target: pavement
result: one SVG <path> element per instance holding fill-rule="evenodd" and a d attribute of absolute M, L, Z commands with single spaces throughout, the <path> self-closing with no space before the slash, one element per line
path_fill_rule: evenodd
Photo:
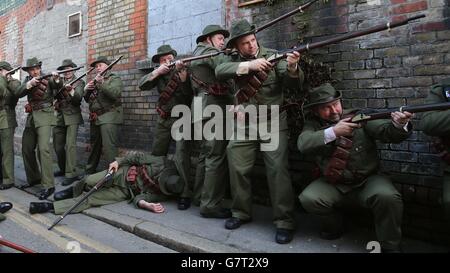
<path fill-rule="evenodd" d="M 235 230 L 228 230 L 224 228 L 224 219 L 208 219 L 200 217 L 199 208 L 194 206 L 185 211 L 178 210 L 175 199 L 163 203 L 166 210 L 164 214 L 155 214 L 147 211 L 134 208 L 132 204 L 125 202 L 89 209 L 83 212 L 85 216 L 96 219 L 110 226 L 133 234 L 141 238 L 178 252 L 199 253 L 350 253 L 368 253 L 372 251 L 371 244 L 375 244 L 376 236 L 373 230 L 365 227 L 349 225 L 344 236 L 337 240 L 329 241 L 320 239 L 318 235 L 319 224 L 313 215 L 300 212 L 296 213 L 297 221 L 297 228 L 294 239 L 290 244 L 282 245 L 278 244 L 274 241 L 275 229 L 271 219 L 272 211 L 269 207 L 254 205 L 253 212 L 253 221 Z M 437 253 L 450 251 L 446 247 L 404 237 L 402 246 L 405 253 Z M 16 156 L 16 184 L 21 184 L 26 182 L 22 158 Z M 59 224 L 62 227 L 71 227 L 70 215 Z M 39 186 L 27 189 L 28 193 L 34 194 L 40 190 Z M 60 184 L 62 178 L 57 178 L 57 191 L 64 189 Z M 49 213 L 44 215 L 52 220 L 57 217 Z M 127 251 L 133 252 L 133 247 L 131 241 Z M 89 226 L 84 228 L 89 230 Z"/>

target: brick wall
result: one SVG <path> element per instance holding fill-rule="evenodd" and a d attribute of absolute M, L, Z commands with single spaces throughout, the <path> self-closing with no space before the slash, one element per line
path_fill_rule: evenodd
<path fill-rule="evenodd" d="M 204 27 L 209 24 L 216 24 L 221 25 L 223 21 L 222 10 L 222 0 L 149 0 L 148 21 L 148 33 L 149 41 L 148 50 L 149 54 L 154 54 L 160 45 L 166 43 L 171 44 L 174 49 L 183 54 L 192 52 L 196 45 L 196 37 L 200 35 Z"/>
<path fill-rule="evenodd" d="M 122 55 L 124 56 L 120 63 L 114 67 L 113 72 L 121 76 L 124 84 L 124 89 L 122 95 L 122 100 L 124 108 L 124 124 L 120 135 L 121 147 L 136 150 L 149 150 L 151 141 L 151 128 L 155 120 L 155 102 L 157 97 L 154 91 L 139 91 L 138 86 L 138 80 L 145 74 L 136 68 L 136 62 L 147 58 L 147 41 L 146 37 L 147 21 L 147 0 L 89 0 L 89 32 L 88 51 L 89 63 L 99 56 L 106 56 L 112 60 Z"/>
<path fill-rule="evenodd" d="M 424 19 L 388 32 L 379 33 L 313 51 L 311 53 L 315 60 L 325 63 L 334 69 L 333 78 L 340 82 L 335 86 L 343 93 L 345 107 L 362 108 L 370 107 L 381 108 L 423 103 L 432 85 L 450 74 L 449 64 L 450 60 L 450 32 L 449 1 L 441 0 L 400 0 L 364 1 L 338 0 L 340 1 L 322 1 L 302 15 L 296 15 L 259 34 L 258 39 L 266 46 L 280 49 L 290 47 L 304 41 L 315 41 L 324 39 L 340 33 L 364 29 L 377 24 L 422 13 L 428 15 Z M 440 159 L 434 154 L 430 144 L 430 138 L 423 134 L 418 126 L 419 114 L 414 122 L 416 130 L 408 140 L 398 145 L 386 144 L 379 144 L 382 171 L 391 175 L 395 181 L 395 185 L 403 194 L 405 205 L 404 229 L 405 234 L 429 240 L 450 243 L 450 233 L 446 229 L 440 202 L 442 191 L 441 179 L 442 171 Z M 284 0 L 275 0 L 273 7 L 262 4 L 250 6 L 246 8 L 237 8 L 238 1 L 225 1 L 227 25 L 235 18 L 244 16 L 254 23 L 260 25 L 290 10 L 299 5 L 298 1 Z M 295 184 L 300 190 L 309 180 L 299 171 L 309 164 L 293 147 L 291 151 L 291 166 Z"/>
<path fill-rule="evenodd" d="M 55 70 L 65 58 L 71 58 L 79 65 L 85 65 L 86 61 L 87 45 L 87 3 L 84 1 L 69 1 L 57 0 L 52 8 L 47 9 L 46 1 L 18 1 L 1 1 L 0 11 L 0 59 L 10 62 L 13 66 L 25 64 L 27 58 L 36 57 L 43 61 L 43 71 L 47 72 Z M 68 38 L 67 33 L 67 16 L 76 12 L 81 12 L 83 20 L 82 27 L 83 32 L 81 36 L 72 38 Z M 24 112 L 24 106 L 26 103 L 26 96 L 20 100 L 16 109 L 18 122 L 19 126 L 16 130 L 15 147 L 16 152 L 21 151 L 21 139 L 26 119 L 26 115 Z M 88 137 L 86 126 L 81 126 L 78 142 L 81 145 L 87 141 Z M 83 103 L 83 113 L 86 118 L 87 115 L 87 107 Z M 20 70 L 20 76 L 22 80 L 28 74 Z"/>

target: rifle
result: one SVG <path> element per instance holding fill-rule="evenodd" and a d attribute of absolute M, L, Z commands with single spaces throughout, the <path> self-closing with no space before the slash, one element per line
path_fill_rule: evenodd
<path fill-rule="evenodd" d="M 288 53 L 298 52 L 299 54 L 313 49 L 322 47 L 337 43 L 354 38 L 363 36 L 385 30 L 387 30 L 408 24 L 411 21 L 425 17 L 425 15 L 421 14 L 407 19 L 394 21 L 379 25 L 368 29 L 346 34 L 319 42 L 309 43 L 290 49 L 281 51 L 271 56 L 267 60 L 274 65 L 279 61 L 286 58 Z M 257 73 L 253 73 L 240 79 L 241 87 L 238 91 L 235 96 L 238 104 L 245 102 L 256 95 L 256 94 L 261 87 L 263 82 L 267 79 L 267 75 L 268 71 L 262 71 Z"/>
<path fill-rule="evenodd" d="M 114 67 L 114 65 L 118 63 L 123 57 L 123 55 L 121 55 L 121 56 L 109 65 L 103 71 L 96 75 L 96 77 L 99 76 L 103 76 L 110 70 Z M 96 88 L 95 89 L 90 91 L 87 93 L 87 97 L 89 97 L 92 93 L 94 97 L 98 97 L 98 92 Z M 97 80 L 94 78 L 93 82 L 95 86 L 97 84 Z"/>
<path fill-rule="evenodd" d="M 68 83 L 67 85 L 73 86 L 76 82 L 80 81 L 80 80 L 92 72 L 95 68 L 91 68 L 91 69 L 75 79 Z M 58 98 L 60 94 L 64 92 L 65 90 L 65 86 L 64 86 L 56 93 L 55 97 Z"/>
<path fill-rule="evenodd" d="M 313 0 L 309 2 L 308 2 L 289 12 L 267 23 L 260 27 L 257 27 L 256 29 L 256 33 L 257 33 L 265 29 L 270 27 L 275 24 L 299 12 L 302 13 L 314 3 L 318 1 L 319 0 Z"/>
<path fill-rule="evenodd" d="M 17 71 L 23 67 L 20 66 L 18 67 L 13 69 L 7 72 L 5 76 L 14 75 L 16 72 Z"/>
<path fill-rule="evenodd" d="M 47 229 L 50 230 L 60 222 L 69 214 L 82 203 L 91 195 L 98 190 L 104 186 L 107 182 L 111 180 L 115 171 L 111 170 L 104 177 L 98 181 L 94 187 L 87 193 L 76 203 L 71 207 L 61 216 Z"/>
<path fill-rule="evenodd" d="M 13 243 L 4 239 L 0 235 L 0 245 L 1 245 L 14 249 L 23 253 L 31 254 L 32 253 L 36 253 L 36 252 L 20 245 Z"/>
<path fill-rule="evenodd" d="M 121 55 L 121 56 L 109 65 L 108 65 L 106 69 L 99 73 L 97 76 L 103 76 L 110 70 L 114 67 L 114 65 L 118 63 L 123 57 L 123 55 Z M 97 82 L 94 78 L 94 84 L 98 83 Z"/>
<path fill-rule="evenodd" d="M 446 110 L 450 109 L 450 102 L 446 102 L 444 103 L 440 103 L 420 105 L 407 106 L 403 106 L 399 108 L 393 108 L 385 110 L 368 109 L 357 112 L 351 119 L 350 122 L 356 123 L 369 121 L 373 120 L 390 118 L 391 114 L 392 113 L 397 111 L 402 112 L 418 113 L 422 112 Z"/>
<path fill-rule="evenodd" d="M 285 14 L 261 26 L 256 28 L 255 33 L 257 33 L 268 28 L 277 23 L 295 14 L 300 12 L 302 13 L 314 3 L 318 1 L 319 0 L 312 0 Z M 227 55 L 231 54 L 232 50 L 233 49 L 225 49 L 214 53 L 201 55 L 182 59 L 179 60 L 184 63 L 197 60 L 211 58 L 217 56 L 221 54 Z M 176 61 L 173 61 L 168 64 L 168 68 L 172 69 L 176 65 Z M 160 67 L 160 65 L 151 68 L 151 71 Z"/>
<path fill-rule="evenodd" d="M 75 71 L 79 70 L 85 66 L 79 66 L 81 67 L 71 68 L 69 69 L 56 71 L 56 73 L 61 74 L 68 72 Z M 41 81 L 42 80 L 50 77 L 54 74 L 50 73 L 42 76 L 37 77 L 37 80 Z"/>

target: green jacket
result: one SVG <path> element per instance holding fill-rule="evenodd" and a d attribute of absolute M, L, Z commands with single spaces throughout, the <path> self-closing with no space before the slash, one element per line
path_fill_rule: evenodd
<path fill-rule="evenodd" d="M 15 128 L 17 127 L 16 114 L 15 109 L 17 105 L 18 99 L 18 94 L 19 88 L 21 84 L 17 79 L 12 79 L 8 82 L 4 76 L 0 76 L 0 129 Z"/>
<path fill-rule="evenodd" d="M 162 110 L 166 112 L 170 113 L 175 105 L 189 105 L 192 98 L 192 93 L 189 81 L 187 79 L 185 82 L 180 83 L 170 99 L 167 104 L 162 106 Z M 163 92 L 170 80 L 173 74 L 176 73 L 175 68 L 167 74 L 156 78 L 151 81 L 147 78 L 154 72 L 152 72 L 142 77 L 139 82 L 139 88 L 142 90 L 150 90 L 156 87 L 159 94 Z"/>
<path fill-rule="evenodd" d="M 255 97 L 243 106 L 251 104 L 256 105 L 277 105 L 282 106 L 284 102 L 284 97 L 283 92 L 287 89 L 296 90 L 300 93 L 304 78 L 303 71 L 299 68 L 297 77 L 291 77 L 287 70 L 287 62 L 285 59 L 278 62 L 268 75 L 268 77 Z M 236 81 L 239 77 L 237 73 L 240 62 L 251 61 L 244 58 L 239 54 L 234 54 L 229 57 L 229 62 L 223 63 L 217 66 L 215 72 L 218 80 L 224 80 L 233 79 Z M 257 58 L 268 58 L 278 52 L 261 46 Z M 280 130 L 287 129 L 287 115 L 283 112 L 280 116 Z M 237 92 L 237 86 L 235 83 L 235 92 Z"/>
<path fill-rule="evenodd" d="M 70 102 L 64 107 L 63 107 L 57 111 L 57 126 L 66 126 L 70 125 L 83 124 L 83 120 L 81 112 L 81 103 L 83 96 L 84 92 L 85 82 L 81 80 L 76 83 L 74 91 L 74 95 L 70 98 Z M 67 80 L 65 79 L 58 84 L 58 88 L 55 92 L 55 94 L 66 84 L 74 79 Z"/>
<path fill-rule="evenodd" d="M 221 64 L 231 60 L 225 55 L 219 55 L 215 57 L 194 61 L 190 64 L 191 78 L 191 83 L 193 92 L 197 98 L 202 98 L 202 111 L 209 105 L 217 105 L 225 110 L 226 105 L 233 105 L 233 96 L 230 81 L 220 81 L 216 78 L 215 71 L 216 67 Z M 196 82 L 193 80 L 193 76 L 208 85 L 214 84 L 218 84 L 229 87 L 229 94 L 221 96 L 208 95 L 206 90 Z M 197 56 L 219 52 L 217 48 L 213 47 L 206 43 L 200 42 L 195 49 L 192 56 Z"/>
<path fill-rule="evenodd" d="M 89 103 L 89 109 L 91 113 L 101 111 L 108 111 L 100 115 L 99 115 L 94 125 L 111 124 L 123 124 L 123 110 L 121 102 L 121 97 L 123 88 L 123 84 L 121 78 L 113 73 L 107 73 L 105 76 L 105 80 L 103 84 L 97 83 L 96 88 L 98 92 L 98 96 L 96 99 L 92 99 L 87 91 L 84 93 L 84 97 L 85 101 Z"/>
<path fill-rule="evenodd" d="M 31 127 L 31 122 L 33 121 L 36 128 L 44 126 L 52 126 L 56 125 L 56 117 L 54 111 L 53 101 L 54 95 L 54 91 L 57 85 L 51 76 L 48 80 L 47 88 L 43 96 L 39 101 L 39 103 L 44 103 L 50 105 L 52 105 L 39 110 L 35 110 L 28 114 L 26 123 L 25 127 Z M 27 76 L 22 84 L 19 88 L 18 93 L 19 98 L 27 96 L 28 103 L 32 104 L 32 95 L 34 91 L 35 87 L 29 90 L 27 88 L 27 82 L 33 78 L 31 76 Z M 41 74 L 44 75 L 44 73 Z"/>
<path fill-rule="evenodd" d="M 158 194 L 153 188 L 148 185 L 144 184 L 144 182 L 140 176 L 137 176 L 137 182 L 133 186 L 126 182 L 126 174 L 129 167 L 134 166 L 145 166 L 148 174 L 155 182 L 159 180 L 159 176 L 164 169 L 166 164 L 165 163 L 164 157 L 159 157 L 148 154 L 138 153 L 127 156 L 128 157 L 123 158 L 118 158 L 119 166 L 125 170 L 123 182 L 125 186 L 129 189 L 132 197 L 132 202 L 136 203 L 134 199 L 139 199 L 140 197 L 134 194 L 133 188 L 138 188 L 141 194 L 152 193 Z M 168 194 L 164 192 L 164 190 L 162 187 L 163 193 Z"/>
<path fill-rule="evenodd" d="M 353 181 L 353 183 L 345 184 L 338 184 L 337 187 L 344 192 L 361 185 L 365 181 L 357 181 L 353 174 L 365 177 L 369 176 L 378 172 L 379 162 L 376 140 L 385 143 L 399 143 L 405 140 L 413 133 L 410 127 L 407 133 L 404 129 L 399 129 L 394 126 L 391 120 L 375 120 L 367 122 L 362 128 L 354 130 L 353 139 L 352 137 L 353 145 L 348 163 L 347 168 L 344 172 L 344 179 L 347 181 Z M 316 164 L 317 164 L 322 174 L 324 174 L 329 161 L 336 147 L 335 141 L 325 144 L 325 129 L 331 125 L 311 114 L 307 117 L 303 130 L 298 139 L 297 145 L 301 153 L 314 155 Z M 351 111 L 344 111 L 345 115 Z"/>
<path fill-rule="evenodd" d="M 421 123 L 421 127 L 426 134 L 433 136 L 437 136 L 446 138 L 450 138 L 450 109 L 445 111 L 439 111 L 427 112 L 423 115 Z M 427 98 L 426 103 L 435 103 L 450 102 L 450 97 L 447 97 L 446 92 L 450 92 L 450 78 L 447 78 L 440 82 L 440 83 L 433 86 L 431 91 Z M 447 166 L 445 170 L 446 172 L 450 172 L 450 166 Z M 449 151 L 450 153 L 450 146 Z"/>

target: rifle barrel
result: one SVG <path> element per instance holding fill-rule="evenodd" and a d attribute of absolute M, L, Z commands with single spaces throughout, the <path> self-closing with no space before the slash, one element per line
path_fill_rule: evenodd
<path fill-rule="evenodd" d="M 362 112 L 357 114 L 352 118 L 352 122 L 358 122 L 374 120 L 379 119 L 385 119 L 390 117 L 391 113 L 398 111 L 400 112 L 421 113 L 421 112 L 436 111 L 446 110 L 450 109 L 450 101 L 445 103 L 440 103 L 420 105 L 403 106 L 399 108 L 394 108 L 382 111 L 375 111 L 372 113 L 370 112 L 366 113 Z"/>
<path fill-rule="evenodd" d="M 259 27 L 256 28 L 256 33 L 257 33 L 265 29 L 270 27 L 275 24 L 299 12 L 302 12 L 308 8 L 314 3 L 318 1 L 319 0 L 313 0 L 309 2 L 308 2 L 305 4 L 300 6 L 294 10 L 291 11 Z"/>
<path fill-rule="evenodd" d="M 287 53 L 291 53 L 295 51 L 302 53 L 313 49 L 318 48 L 337 43 L 343 41 L 367 35 L 372 33 L 379 32 L 385 30 L 390 30 L 390 29 L 408 24 L 410 21 L 418 19 L 425 17 L 424 13 L 402 20 L 398 20 L 379 25 L 369 28 L 365 30 L 357 31 L 349 33 L 325 40 L 317 42 L 305 44 L 295 48 L 279 52 L 280 53 L 269 61 L 276 62 L 280 60 L 285 58 Z"/>
<path fill-rule="evenodd" d="M 91 195 L 99 189 L 108 181 L 111 179 L 114 172 L 110 171 L 99 181 L 96 184 L 92 189 L 81 198 L 78 202 L 73 205 L 48 228 L 48 230 L 50 230 L 60 222 L 77 207 L 83 202 Z"/>
<path fill-rule="evenodd" d="M 75 71 L 79 70 L 85 66 L 79 66 L 81 67 L 77 67 L 64 70 L 59 70 L 55 71 L 56 73 L 61 74 L 68 72 Z M 52 75 L 52 73 L 51 73 L 38 77 L 38 80 L 40 80 L 51 77 Z"/>

